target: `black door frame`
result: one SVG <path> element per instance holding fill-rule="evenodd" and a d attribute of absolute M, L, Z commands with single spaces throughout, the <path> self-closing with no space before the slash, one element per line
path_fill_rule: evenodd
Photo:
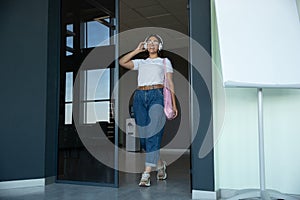
<path fill-rule="evenodd" d="M 213 137 L 213 129 L 212 122 L 213 118 L 212 97 L 209 95 L 212 94 L 212 67 L 211 60 L 210 58 L 210 63 L 206 65 L 202 66 L 210 77 L 204 77 L 207 79 L 204 80 L 194 66 L 191 66 L 190 76 L 191 78 L 190 82 L 191 86 L 199 100 L 199 104 L 201 116 L 197 133 L 193 133 L 195 137 L 191 146 L 191 164 L 192 188 L 193 198 L 216 198 L 215 190 L 214 171 L 214 160 Z M 199 43 L 206 51 L 211 58 L 211 1 L 212 0 L 189 0 L 190 18 L 190 32 L 189 36 L 195 41 Z M 208 139 L 212 148 L 210 152 L 203 158 L 199 158 L 200 149 L 204 142 L 206 135 L 208 135 Z M 194 52 L 190 51 L 191 60 L 197 57 L 199 52 Z M 193 109 L 191 109 L 191 120 L 193 120 L 195 114 Z M 191 100 L 192 105 L 197 101 Z"/>
<path fill-rule="evenodd" d="M 59 78 L 59 59 L 60 45 L 59 45 L 61 38 L 59 35 L 60 31 L 60 8 L 61 0 L 57 0 L 55 1 L 50 1 L 49 6 L 49 33 L 48 46 L 49 50 L 48 55 L 48 84 L 47 95 L 55 96 L 52 98 L 57 100 L 55 108 L 51 113 L 47 114 L 47 119 L 49 118 L 54 119 L 48 122 L 47 123 L 46 147 L 45 176 L 48 177 L 56 176 L 57 166 L 56 167 L 57 159 L 56 153 L 57 149 L 57 136 L 53 134 L 54 126 L 58 131 L 58 122 L 59 114 L 58 116 L 59 100 Z M 192 190 L 211 191 L 215 191 L 214 180 L 214 174 L 213 172 L 214 168 L 213 151 L 208 155 L 206 159 L 198 159 L 198 153 L 204 138 L 205 133 L 198 131 L 197 135 L 191 147 L 191 166 Z M 211 38 L 210 15 L 210 0 L 205 0 L 201 1 L 197 0 L 189 0 L 190 18 L 190 36 L 201 44 L 211 56 Z M 192 72 L 190 73 L 191 79 L 195 81 L 191 83 L 193 87 L 197 88 L 197 76 Z M 118 24 L 119 18 L 119 0 L 116 0 L 116 24 Z M 54 107 L 47 102 L 47 110 Z M 115 176 L 116 182 L 118 182 L 118 172 Z M 116 55 L 118 55 L 118 46 L 116 46 Z M 195 55 L 197 52 L 190 52 L 191 55 Z M 118 25 L 116 27 L 117 34 L 119 32 Z M 118 134 L 116 134 L 116 142 L 118 142 Z M 118 115 L 116 111 L 116 120 L 118 120 Z M 118 108 L 116 105 L 115 109 L 117 112 Z M 53 79 L 56 81 L 49 82 Z M 118 45 L 118 41 L 116 41 L 116 45 Z M 117 183 L 114 187 L 118 187 Z M 118 70 L 115 71 L 118 75 Z M 54 83 L 54 87 L 49 87 L 53 85 Z M 114 131 L 117 133 L 118 130 Z"/>

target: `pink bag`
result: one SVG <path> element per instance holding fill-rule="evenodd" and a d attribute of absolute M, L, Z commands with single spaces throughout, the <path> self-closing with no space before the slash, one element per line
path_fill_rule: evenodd
<path fill-rule="evenodd" d="M 174 117 L 175 114 L 173 110 L 172 99 L 172 95 L 168 85 L 167 77 L 166 72 L 166 67 L 165 58 L 164 61 L 164 73 L 165 71 L 164 86 L 163 90 L 164 98 L 164 112 L 167 118 L 167 119 L 171 120 L 175 118 Z"/>

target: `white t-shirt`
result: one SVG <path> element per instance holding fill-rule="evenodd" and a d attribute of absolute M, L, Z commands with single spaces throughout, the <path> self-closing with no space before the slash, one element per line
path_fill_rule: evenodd
<path fill-rule="evenodd" d="M 160 57 L 152 59 L 151 58 L 143 59 L 136 59 L 132 60 L 134 64 L 134 66 L 133 70 L 138 70 L 138 86 L 143 86 L 159 84 L 163 84 L 164 82 L 164 72 L 165 74 L 164 67 L 164 58 L 158 58 Z M 169 73 L 173 73 L 173 68 L 171 63 L 169 59 L 165 57 L 166 68 L 166 72 Z"/>

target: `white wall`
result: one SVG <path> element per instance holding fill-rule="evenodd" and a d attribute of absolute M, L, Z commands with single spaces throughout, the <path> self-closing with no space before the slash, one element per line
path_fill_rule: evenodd
<path fill-rule="evenodd" d="M 226 89 L 225 119 L 215 149 L 215 154 L 216 178 L 217 188 L 235 189 L 250 188 L 259 188 L 258 153 L 257 112 L 256 89 Z M 293 90 L 264 90 L 264 120 L 265 142 L 266 183 L 267 189 L 275 189 L 285 193 L 296 194 L 300 194 L 300 173 L 298 173 L 300 166 L 300 149 L 299 144 L 300 138 L 299 131 L 300 92 Z M 215 98 L 214 101 L 219 101 Z"/>
<path fill-rule="evenodd" d="M 296 0 L 297 4 L 298 11 L 299 19 L 300 21 L 300 0 Z"/>
<path fill-rule="evenodd" d="M 212 19 L 213 59 L 216 65 L 213 69 L 213 94 L 214 116 L 214 125 L 216 145 L 215 146 L 215 173 L 216 189 L 236 189 L 259 188 L 258 138 L 257 117 L 257 93 L 256 89 L 223 89 L 220 77 L 220 62 L 218 42 L 214 10 L 212 10 Z M 300 140 L 300 122 L 299 118 L 300 108 L 300 91 L 291 89 L 266 89 L 264 92 L 264 119 L 265 141 L 266 184 L 267 189 L 273 189 L 278 190 L 284 193 L 295 194 L 300 194 L 300 148 L 299 144 Z M 224 120 L 222 117 L 224 113 Z"/>

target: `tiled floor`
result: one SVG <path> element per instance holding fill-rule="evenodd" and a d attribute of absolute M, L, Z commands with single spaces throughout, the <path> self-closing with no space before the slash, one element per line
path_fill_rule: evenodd
<path fill-rule="evenodd" d="M 151 187 L 145 188 L 138 187 L 138 182 L 140 178 L 140 174 L 136 174 L 120 173 L 120 188 L 114 188 L 94 186 L 87 186 L 57 183 L 41 187 L 23 188 L 4 190 L 0 190 L 0 200 L 95 200 L 93 199 L 102 200 L 157 200 L 155 199 L 164 200 L 191 200 L 189 164 L 189 155 L 185 155 L 177 161 L 168 166 L 168 179 L 164 181 L 156 181 L 155 173 L 152 174 L 151 179 Z"/>

